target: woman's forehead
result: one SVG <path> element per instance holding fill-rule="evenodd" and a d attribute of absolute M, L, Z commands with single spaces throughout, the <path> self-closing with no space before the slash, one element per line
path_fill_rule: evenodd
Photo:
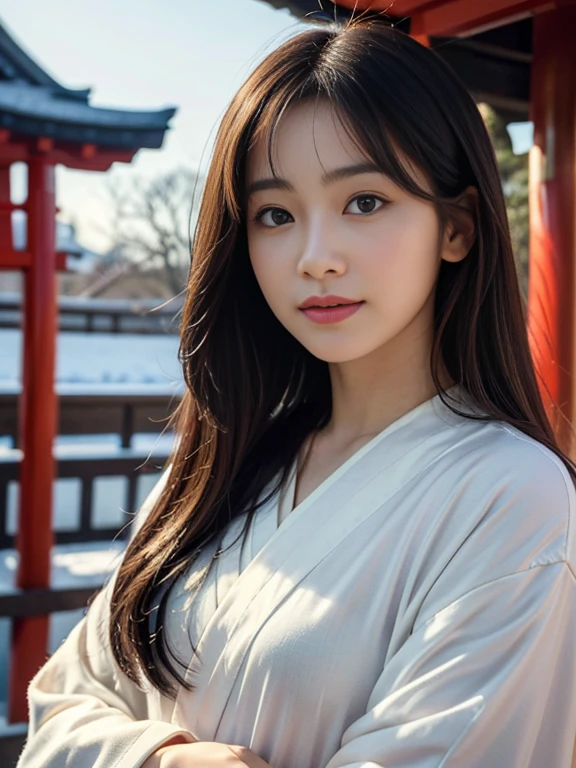
<path fill-rule="evenodd" d="M 273 132 L 269 123 L 255 135 L 247 154 L 246 171 L 246 187 L 251 186 L 256 179 L 276 177 L 289 178 L 299 167 L 308 174 L 316 167 L 319 174 L 346 165 L 377 162 L 361 144 L 354 134 L 352 126 L 348 126 L 332 105 L 324 101 L 316 103 L 306 102 L 292 106 L 280 117 Z M 392 138 L 388 137 L 397 158 L 411 177 L 420 185 L 429 188 L 424 174 Z"/>
<path fill-rule="evenodd" d="M 248 152 L 248 170 L 268 173 L 272 173 L 271 160 L 275 171 L 284 159 L 289 161 L 291 156 L 298 155 L 305 151 L 313 150 L 321 164 L 329 161 L 332 156 L 347 156 L 349 160 L 359 161 L 368 159 L 365 152 L 361 150 L 357 142 L 350 137 L 341 120 L 332 106 L 324 102 L 314 103 L 307 102 L 289 107 L 276 122 L 274 126 L 266 123 L 263 129 L 258 131 Z"/>

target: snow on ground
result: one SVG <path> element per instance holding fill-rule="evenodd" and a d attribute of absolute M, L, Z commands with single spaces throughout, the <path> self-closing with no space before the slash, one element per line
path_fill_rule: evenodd
<path fill-rule="evenodd" d="M 124 542 L 116 540 L 77 544 L 57 545 L 52 550 L 51 582 L 53 586 L 99 586 L 113 569 L 124 549 Z M 94 491 L 93 524 L 95 528 L 119 526 L 127 519 L 123 513 L 127 479 L 120 477 L 103 477 L 95 480 Z M 59 479 L 54 484 L 54 528 L 59 531 L 78 527 L 81 487 L 78 479 Z M 87 436 L 89 442 L 82 444 L 83 436 L 60 438 L 61 445 L 54 450 L 57 455 L 73 450 L 76 456 L 80 450 L 88 457 L 97 447 L 99 456 L 104 449 L 112 454 L 123 452 L 117 446 L 117 435 Z M 84 614 L 84 609 L 53 614 L 50 618 L 49 653 L 53 653 Z M 0 723 L 2 711 L 2 703 L 6 701 L 8 680 L 7 676 L 10 641 L 10 620 L 3 617 L 0 621 Z M 15 549 L 0 550 L 0 594 L 14 588 L 19 554 Z M 145 455 L 157 453 L 159 449 L 169 451 L 172 439 L 169 434 L 156 439 L 154 435 L 135 435 L 134 446 Z M 8 492 L 7 529 L 11 534 L 16 531 L 17 519 L 18 485 L 10 482 Z M 159 472 L 143 474 L 138 478 L 136 508 L 140 506 L 160 476 Z"/>
<path fill-rule="evenodd" d="M 57 546 L 53 548 L 51 575 L 52 585 L 56 587 L 73 586 L 98 588 L 115 567 L 124 549 L 124 542 L 114 542 L 93 542 L 82 544 L 71 544 Z M 83 617 L 85 609 L 51 614 L 49 625 L 49 642 L 48 653 L 52 654 L 75 625 Z M 0 621 L 0 726 L 7 698 L 10 637 L 10 620 L 3 617 Z M 18 561 L 18 553 L 14 550 L 1 550 L 0 555 L 0 593 L 14 585 Z"/>
<path fill-rule="evenodd" d="M 110 385 L 127 384 L 172 386 L 182 382 L 181 368 L 177 356 L 179 341 L 178 335 L 157 335 L 82 333 L 67 332 L 58 334 L 56 361 L 56 383 L 71 385 L 77 384 Z M 17 329 L 0 329 L 0 390 L 5 391 L 8 385 L 14 387 L 20 381 L 22 337 L 21 331 Z"/>
<path fill-rule="evenodd" d="M 174 335 L 151 335 L 60 333 L 57 344 L 56 389 L 60 394 L 75 393 L 122 394 L 127 392 L 141 394 L 172 394 L 183 390 L 183 380 L 177 356 L 179 339 Z M 102 583 L 118 561 L 124 547 L 122 541 L 92 543 L 55 546 L 52 553 L 52 585 L 96 586 Z M 93 519 L 94 527 L 116 526 L 124 520 L 123 508 L 127 481 L 120 477 L 101 477 L 95 481 Z M 21 360 L 21 331 L 14 329 L 0 330 L 0 392 L 20 392 Z M 56 480 L 54 491 L 54 527 L 59 530 L 77 527 L 80 507 L 80 481 L 75 479 Z M 115 435 L 60 436 L 56 441 L 55 454 L 62 454 L 72 450 L 75 455 L 108 452 L 112 455 L 121 453 L 119 436 Z M 84 609 L 51 615 L 48 653 L 53 653 L 84 613 Z M 0 619 L 0 724 L 5 709 L 10 625 L 9 619 Z M 150 454 L 169 452 L 172 442 L 172 435 L 159 436 L 144 434 L 134 436 L 131 446 L 145 457 Z M 0 593 L 14 586 L 19 553 L 14 550 L 2 550 L 0 554 Z M 7 530 L 14 533 L 17 523 L 18 485 L 11 483 L 8 492 Z M 141 504 L 161 474 L 147 473 L 138 478 L 137 507 Z M 0 436 L 0 453 L 10 451 L 11 441 Z"/>
<path fill-rule="evenodd" d="M 127 491 L 127 479 L 121 476 L 97 477 L 94 482 L 93 497 L 92 523 L 95 528 L 104 528 L 120 525 L 124 518 L 122 510 Z M 54 512 L 53 525 L 56 530 L 68 530 L 78 528 L 80 519 L 81 481 L 77 478 L 57 479 L 54 484 Z M 59 438 L 53 454 L 58 458 L 72 453 L 75 457 L 82 455 L 89 461 L 91 455 L 100 456 L 107 454 L 111 456 L 121 456 L 124 450 L 119 447 L 117 435 L 86 436 L 87 442 L 83 443 L 84 436 Z M 134 436 L 132 454 L 136 451 L 141 454 L 143 463 L 150 456 L 162 454 L 167 455 L 172 447 L 173 437 L 169 434 L 159 436 L 143 434 Z M 17 515 L 19 492 L 19 485 L 15 482 L 8 483 L 6 527 L 8 534 L 14 534 L 17 527 Z M 137 485 L 136 508 L 141 504 L 160 474 L 147 472 L 138 478 Z M 5 455 L 20 454 L 17 450 L 4 450 L 0 449 L 0 456 Z M 2 584 L 0 577 L 0 589 Z"/>

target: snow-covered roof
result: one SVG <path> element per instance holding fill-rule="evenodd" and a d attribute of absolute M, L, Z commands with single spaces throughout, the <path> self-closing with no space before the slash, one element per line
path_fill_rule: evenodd
<path fill-rule="evenodd" d="M 176 108 L 141 111 L 93 107 L 89 102 L 90 89 L 77 90 L 65 88 L 44 71 L 23 49 L 0 22 L 0 128 L 7 129 L 16 134 L 40 136 L 62 141 L 82 144 L 87 143 L 127 150 L 160 147 L 170 119 L 176 113 Z"/>

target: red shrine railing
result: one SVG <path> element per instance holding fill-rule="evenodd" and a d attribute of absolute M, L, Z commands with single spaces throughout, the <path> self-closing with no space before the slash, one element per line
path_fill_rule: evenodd
<path fill-rule="evenodd" d="M 0 270 L 21 270 L 24 276 L 23 361 L 18 447 L 23 451 L 19 472 L 20 480 L 17 587 L 21 589 L 47 589 L 50 585 L 50 555 L 53 543 L 52 522 L 52 500 L 55 466 L 53 451 L 57 414 L 57 399 L 54 390 L 55 347 L 57 326 L 56 271 L 65 269 L 66 255 L 55 252 L 55 166 L 57 162 L 88 170 L 107 170 L 113 161 L 130 161 L 135 151 L 101 152 L 93 145 L 83 145 L 66 151 L 55 147 L 52 139 L 42 138 L 13 142 L 9 131 L 0 130 Z M 13 626 L 7 719 L 9 723 L 27 722 L 26 688 L 28 682 L 44 661 L 48 638 L 49 614 L 15 619 Z M 28 165 L 28 195 L 25 203 L 17 206 L 11 202 L 10 166 L 18 160 Z M 25 211 L 27 218 L 27 247 L 25 252 L 13 250 L 11 219 L 13 211 Z"/>
<path fill-rule="evenodd" d="M 51 525 L 52 493 L 55 472 L 52 448 L 55 432 L 56 402 L 53 390 L 56 328 L 56 269 L 63 266 L 63 258 L 57 259 L 55 251 L 55 215 L 54 165 L 45 155 L 38 153 L 28 158 L 29 197 L 24 205 L 14 206 L 10 199 L 10 162 L 0 168 L 0 201 L 3 217 L 0 228 L 0 268 L 24 271 L 25 313 L 23 343 L 23 389 L 21 397 L 19 446 L 24 452 L 20 468 L 20 497 L 18 547 L 20 554 L 16 585 L 24 589 L 48 588 L 50 583 L 50 554 L 53 538 Z M 12 637 L 12 663 L 10 668 L 8 722 L 25 721 L 27 717 L 25 683 L 36 671 L 48 639 L 48 615 L 14 620 Z M 11 215 L 14 210 L 23 210 L 27 213 L 28 233 L 27 249 L 25 253 L 14 251 L 12 243 Z"/>
<path fill-rule="evenodd" d="M 160 394 L 125 393 L 112 395 L 77 392 L 58 396 L 58 435 L 116 435 L 120 446 L 115 450 L 94 448 L 89 451 L 54 450 L 57 481 L 75 484 L 77 489 L 75 514 L 63 517 L 57 509 L 53 522 L 54 540 L 57 547 L 53 568 L 55 580 L 48 588 L 18 589 L 4 583 L 0 589 L 0 618 L 15 624 L 40 616 L 85 609 L 89 599 L 105 578 L 101 565 L 88 565 L 88 576 L 78 576 L 55 564 L 60 556 L 79 557 L 79 552 L 115 555 L 122 550 L 131 532 L 129 524 L 143 499 L 167 462 L 169 447 L 174 439 L 171 433 L 150 452 L 138 447 L 133 437 L 146 433 L 157 436 L 180 393 Z M 11 558 L 15 541 L 14 526 L 9 517 L 10 487 L 18 483 L 22 451 L 8 448 L 0 454 L 0 551 Z M 0 727 L 0 766 L 14 765 L 26 738 L 27 724 L 24 720 Z M 0 437 L 11 436 L 15 445 L 18 434 L 14 417 L 17 412 L 17 394 L 0 392 Z M 98 484 L 104 479 L 122 483 L 116 515 L 103 518 L 98 511 Z M 0 679 L 4 678 L 8 669 L 13 666 L 13 658 L 0 643 Z M 62 636 L 56 625 L 56 640 Z M 4 702 L 3 694 L 0 698 L 0 708 Z M 43 657 L 49 652 L 46 645 Z"/>
<path fill-rule="evenodd" d="M 52 519 L 52 502 L 55 468 L 52 450 L 56 429 L 56 399 L 54 395 L 55 344 L 57 310 L 56 305 L 55 206 L 54 166 L 41 155 L 29 160 L 28 227 L 28 249 L 31 261 L 26 273 L 25 286 L 25 301 L 20 435 L 23 456 L 20 468 L 20 509 L 17 542 L 19 557 L 16 585 L 22 589 L 48 589 L 50 585 L 50 555 L 53 544 Z M 9 719 L 13 721 L 27 720 L 27 701 L 22 695 L 22 680 L 30 680 L 37 670 L 39 647 L 47 648 L 50 617 L 43 615 L 14 619 L 13 626 L 9 688 Z"/>
<path fill-rule="evenodd" d="M 20 480 L 17 587 L 24 591 L 49 589 L 50 583 L 50 565 L 52 542 L 52 497 L 56 466 L 53 450 L 57 416 L 57 398 L 54 389 L 55 350 L 57 323 L 56 293 L 56 270 L 65 268 L 66 255 L 55 253 L 55 168 L 57 164 L 84 171 L 107 171 L 114 162 L 130 162 L 141 148 L 159 149 L 176 108 L 148 111 L 100 109 L 89 104 L 90 89 L 69 91 L 55 81 L 0 27 L 3 54 L 9 65 L 3 75 L 25 90 L 32 104 L 40 89 L 48 85 L 49 108 L 27 112 L 21 100 L 9 99 L 2 105 L 0 137 L 0 270 L 22 270 L 24 278 L 23 348 L 22 391 L 20 398 L 18 445 L 22 451 L 19 472 Z M 25 723 L 27 719 L 26 689 L 30 678 L 45 661 L 49 618 L 46 612 L 17 618 L 13 626 L 7 723 Z M 13 205 L 10 193 L 10 166 L 18 161 L 28 165 L 28 198 L 22 206 Z M 27 215 L 27 252 L 15 252 L 12 240 L 12 215 L 19 209 Z"/>

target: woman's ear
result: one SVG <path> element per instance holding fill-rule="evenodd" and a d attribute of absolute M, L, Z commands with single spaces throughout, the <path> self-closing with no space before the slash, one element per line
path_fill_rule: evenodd
<path fill-rule="evenodd" d="M 470 250 L 476 238 L 476 227 L 478 203 L 478 190 L 474 187 L 469 185 L 450 209 L 449 221 L 446 225 L 442 242 L 441 257 L 450 262 L 457 262 L 463 260 Z"/>

